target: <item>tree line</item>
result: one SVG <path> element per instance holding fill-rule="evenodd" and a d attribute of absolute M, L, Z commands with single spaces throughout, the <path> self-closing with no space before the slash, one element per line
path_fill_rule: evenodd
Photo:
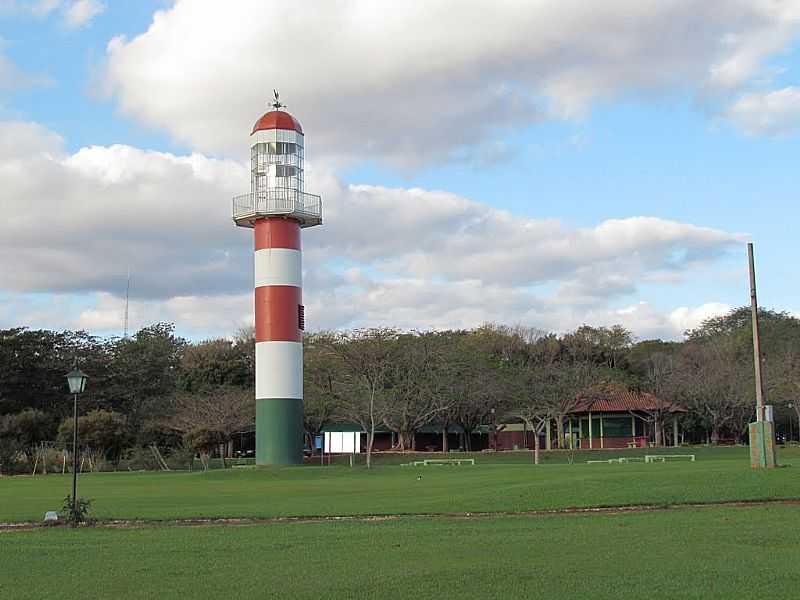
<path fill-rule="evenodd" d="M 376 431 L 382 428 L 394 432 L 398 450 L 414 450 L 416 433 L 426 425 L 457 426 L 470 433 L 495 422 L 524 422 L 534 436 L 537 458 L 539 434 L 552 428 L 555 447 L 565 447 L 564 421 L 579 395 L 621 389 L 646 392 L 687 409 L 681 418 L 686 441 L 711 443 L 742 439 L 755 410 L 750 311 L 743 307 L 724 316 L 708 319 L 678 342 L 655 340 L 637 341 L 624 327 L 582 327 L 561 335 L 526 327 L 489 324 L 474 329 L 423 332 L 381 328 L 309 333 L 304 340 L 305 431 L 309 441 L 328 424 L 342 421 L 359 425 L 366 434 L 366 450 L 369 463 Z M 107 461 L 116 461 L 138 449 L 156 447 L 167 453 L 224 454 L 234 435 L 254 423 L 254 335 L 246 329 L 231 337 L 192 343 L 176 335 L 173 324 L 156 323 L 127 338 L 100 338 L 81 331 L 58 332 L 20 328 L 0 330 L 0 466 L 29 458 L 45 445 L 66 448 L 71 425 L 71 406 L 64 376 L 76 359 L 91 379 L 80 401 L 79 430 L 84 447 Z M 800 320 L 786 313 L 764 310 L 760 312 L 768 403 L 774 404 L 779 428 L 787 430 L 795 418 L 800 429 Z M 654 443 L 663 442 L 664 430 L 656 428 Z M 441 441 L 447 451 L 447 435 Z"/>

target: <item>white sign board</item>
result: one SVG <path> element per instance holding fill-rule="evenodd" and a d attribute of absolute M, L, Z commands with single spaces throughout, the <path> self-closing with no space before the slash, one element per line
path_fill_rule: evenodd
<path fill-rule="evenodd" d="M 360 453 L 360 432 L 324 432 L 324 451 L 327 453 L 341 453 L 345 454 Z"/>

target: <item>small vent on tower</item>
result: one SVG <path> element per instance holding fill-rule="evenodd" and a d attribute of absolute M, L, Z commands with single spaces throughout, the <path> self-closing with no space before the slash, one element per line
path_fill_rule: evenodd
<path fill-rule="evenodd" d="M 303 305 L 298 305 L 298 327 L 302 332 L 305 328 L 305 311 Z"/>

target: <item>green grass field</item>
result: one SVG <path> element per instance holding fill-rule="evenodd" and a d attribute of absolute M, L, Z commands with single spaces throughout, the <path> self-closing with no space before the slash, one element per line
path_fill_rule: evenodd
<path fill-rule="evenodd" d="M 800 551 L 794 531 L 799 519 L 797 507 L 773 506 L 753 508 L 709 508 L 637 514 L 469 519 L 441 518 L 409 518 L 380 522 L 299 523 L 240 526 L 152 527 L 131 529 L 39 530 L 0 534 L 0 597 L 9 599 L 140 598 L 396 598 L 435 599 L 548 598 L 635 599 L 664 597 L 673 599 L 796 598 Z"/>
<path fill-rule="evenodd" d="M 169 519 L 199 517 L 255 517 L 483 512 L 515 512 L 572 507 L 691 503 L 800 497 L 800 467 L 757 472 L 749 468 L 746 449 L 728 448 L 711 452 L 698 449 L 696 463 L 589 465 L 584 463 L 536 466 L 513 460 L 525 457 L 520 454 L 479 455 L 476 467 L 419 467 L 379 466 L 371 470 L 350 467 L 234 468 L 223 471 L 158 473 L 154 472 L 85 474 L 80 476 L 79 495 L 94 499 L 95 516 L 101 519 Z M 0 478 L 0 522 L 39 521 L 46 510 L 57 509 L 70 488 L 71 476 L 52 475 L 37 477 Z M 783 462 L 800 461 L 798 448 L 781 453 Z"/>
<path fill-rule="evenodd" d="M 380 456 L 374 469 L 344 467 L 240 468 L 202 472 L 84 474 L 79 480 L 79 494 L 93 499 L 98 519 L 141 519 L 159 521 L 187 518 L 438 514 L 370 520 L 262 523 L 243 525 L 169 526 L 152 523 L 123 528 L 0 530 L 0 598 L 241 598 L 281 596 L 291 598 L 573 598 L 582 595 L 593 598 L 698 598 L 795 597 L 800 568 L 800 547 L 793 532 L 800 523 L 800 505 L 686 507 L 664 511 L 538 516 L 500 514 L 574 507 L 665 505 L 800 498 L 800 448 L 782 449 L 780 459 L 788 468 L 753 472 L 744 448 L 696 449 L 697 463 L 586 465 L 584 454 L 576 455 L 576 464 L 564 464 L 564 453 L 549 453 L 543 466 L 532 466 L 524 453 L 479 454 L 476 467 L 400 467 L 394 463 L 411 457 Z M 71 476 L 0 477 L 0 522 L 40 521 L 45 510 L 58 508 L 70 488 Z M 498 514 L 476 518 L 452 516 L 466 512 Z M 591 453 L 593 460 L 632 452 Z"/>

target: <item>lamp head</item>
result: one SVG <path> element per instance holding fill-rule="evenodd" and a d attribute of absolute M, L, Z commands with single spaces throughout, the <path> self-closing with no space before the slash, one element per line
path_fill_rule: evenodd
<path fill-rule="evenodd" d="M 70 393 L 75 394 L 79 394 L 83 392 L 85 388 L 86 382 L 88 380 L 88 376 L 77 368 L 77 363 L 70 372 L 66 374 L 66 377 L 68 382 Z"/>

